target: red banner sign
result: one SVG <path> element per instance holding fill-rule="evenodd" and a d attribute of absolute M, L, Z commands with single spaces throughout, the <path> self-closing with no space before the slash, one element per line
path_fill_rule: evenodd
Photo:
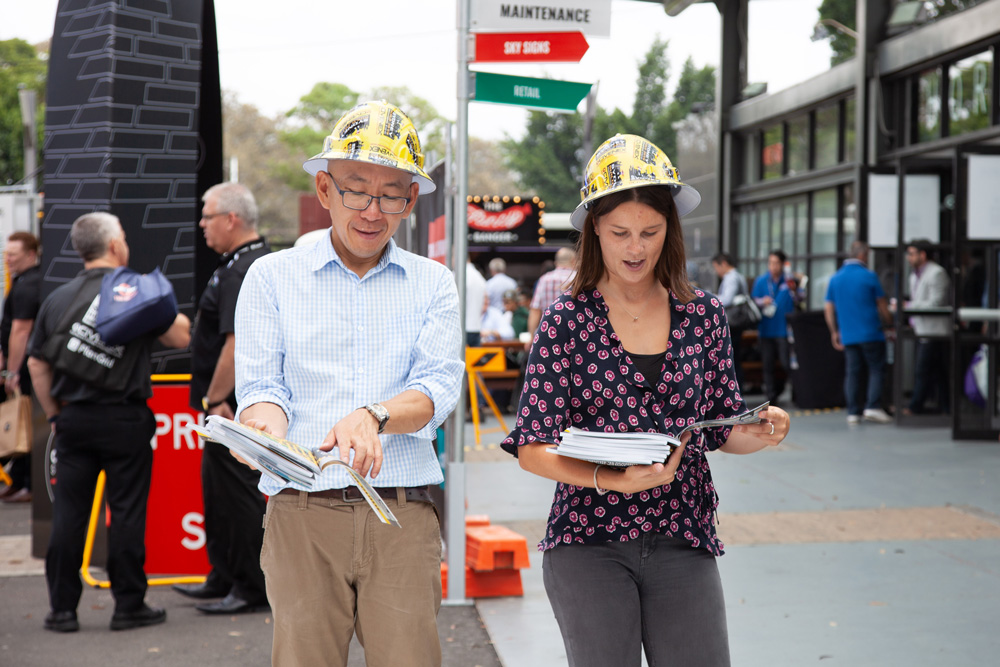
<path fill-rule="evenodd" d="M 475 62 L 579 62 L 590 47 L 582 32 L 547 32 L 543 33 L 475 33 L 475 52 L 473 58 Z"/>
<path fill-rule="evenodd" d="M 201 414 L 188 406 L 189 385 L 153 385 L 154 396 L 148 402 L 155 415 L 157 426 L 156 430 L 152 480 L 148 504 L 146 540 L 147 555 L 145 567 L 147 574 L 181 574 L 185 575 L 206 574 L 210 568 L 205 547 L 204 514 L 201 487 L 201 464 L 202 448 L 198 435 L 190 428 L 203 418 Z"/>

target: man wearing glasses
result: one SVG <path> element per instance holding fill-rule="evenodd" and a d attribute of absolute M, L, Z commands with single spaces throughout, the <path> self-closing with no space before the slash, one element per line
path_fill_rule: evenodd
<path fill-rule="evenodd" d="M 351 635 L 358 634 L 368 666 L 441 665 L 436 616 L 441 600 L 439 523 L 426 486 L 444 479 L 430 438 L 456 405 L 464 371 L 457 291 L 453 276 L 443 265 L 400 249 L 391 239 L 420 196 L 436 188 L 424 171 L 418 136 L 412 122 L 400 109 L 383 101 L 360 104 L 337 121 L 321 152 L 303 165 L 314 176 L 317 196 L 331 218 L 330 239 L 265 256 L 249 269 L 239 299 L 236 318 L 236 386 L 239 421 L 293 441 L 332 452 L 369 479 L 399 520 L 400 528 L 381 524 L 340 466 L 328 466 L 310 490 L 263 476 L 259 488 L 268 498 L 261 560 L 274 619 L 272 664 L 346 664 Z"/>
<path fill-rule="evenodd" d="M 267 243 L 257 232 L 258 207 L 252 193 L 240 183 L 222 183 L 209 188 L 203 196 L 202 216 L 199 224 L 209 248 L 220 255 L 218 264 L 199 300 L 191 341 L 192 376 L 190 390 L 190 406 L 205 413 L 232 419 L 236 408 L 234 363 L 236 303 L 244 277 L 254 261 L 271 251 Z M 195 608 L 205 613 L 226 615 L 267 610 L 264 576 L 259 563 L 263 534 L 262 521 L 266 502 L 257 488 L 259 474 L 236 461 L 220 443 L 205 440 L 202 456 L 202 481 L 207 555 L 212 568 L 204 584 L 174 584 L 174 589 L 189 597 L 206 601 Z"/>

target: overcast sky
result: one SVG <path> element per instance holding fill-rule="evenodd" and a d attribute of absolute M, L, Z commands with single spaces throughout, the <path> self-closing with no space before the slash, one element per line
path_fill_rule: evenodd
<path fill-rule="evenodd" d="M 376 86 L 405 85 L 434 104 L 441 114 L 453 119 L 457 116 L 457 0 L 368 0 L 362 3 L 336 0 L 215 0 L 222 87 L 269 115 L 286 112 L 319 81 L 341 82 L 362 93 Z M 714 4 L 695 4 L 677 17 L 667 17 L 659 3 L 612 0 L 610 38 L 588 37 L 591 48 L 579 64 L 517 65 L 473 65 L 474 69 L 598 84 L 599 105 L 631 111 L 639 62 L 657 36 L 670 41 L 671 89 L 686 59 L 691 56 L 696 66 L 718 65 L 720 20 Z M 820 0 L 754 0 L 749 4 L 749 81 L 768 83 L 770 93 L 804 80 L 829 68 L 829 43 L 810 41 Z M 51 35 L 58 0 L 0 0 L 0 39 L 19 37 L 35 44 Z M 475 103 L 470 106 L 470 135 L 493 139 L 522 135 L 526 113 L 517 107 Z"/>

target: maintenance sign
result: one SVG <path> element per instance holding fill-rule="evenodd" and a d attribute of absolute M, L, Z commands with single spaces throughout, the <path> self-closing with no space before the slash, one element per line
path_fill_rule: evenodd
<path fill-rule="evenodd" d="M 591 36 L 610 37 L 611 0 L 541 0 L 544 4 L 509 2 L 501 0 L 477 0 L 471 3 L 470 31 L 474 33 L 485 32 L 542 32 L 579 31 Z"/>

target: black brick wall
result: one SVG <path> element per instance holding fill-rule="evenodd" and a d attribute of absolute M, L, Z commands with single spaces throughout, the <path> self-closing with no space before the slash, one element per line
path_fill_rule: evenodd
<path fill-rule="evenodd" d="M 83 266 L 69 243 L 68 231 L 78 215 L 97 210 L 110 211 L 121 218 L 131 250 L 131 267 L 146 273 L 158 266 L 173 283 L 182 310 L 192 316 L 203 281 L 214 261 L 196 225 L 200 216 L 200 193 L 209 185 L 221 181 L 221 129 L 217 51 L 213 0 L 59 0 L 50 60 L 45 141 L 45 210 L 42 225 L 44 293 L 72 278 Z M 154 373 L 188 372 L 188 352 L 160 351 L 154 357 Z"/>

